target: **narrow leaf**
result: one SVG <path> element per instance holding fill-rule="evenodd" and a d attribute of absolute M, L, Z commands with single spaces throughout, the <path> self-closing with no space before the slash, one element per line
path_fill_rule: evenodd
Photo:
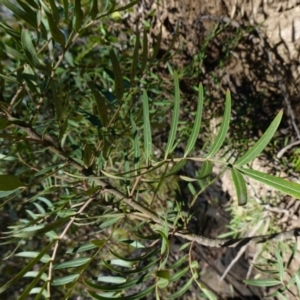
<path fill-rule="evenodd" d="M 149 101 L 148 96 L 146 91 L 144 89 L 142 98 L 143 102 L 143 111 L 144 139 L 144 145 L 145 157 L 147 164 L 149 164 L 151 155 L 152 153 L 152 143 L 151 128 L 150 124 L 149 107 Z"/>
<path fill-rule="evenodd" d="M 139 293 L 133 294 L 128 296 L 124 296 L 120 298 L 117 298 L 113 297 L 116 299 L 125 300 L 135 300 L 146 299 L 146 297 L 154 288 L 154 286 L 152 286 L 146 289 L 145 289 Z M 88 290 L 89 295 L 93 297 L 95 299 L 106 300 L 110 300 L 114 298 L 102 296 L 92 291 Z"/>
<path fill-rule="evenodd" d="M 160 49 L 161 49 L 162 33 L 162 24 L 160 27 L 160 31 L 157 37 L 157 40 L 154 46 L 152 56 L 151 58 L 151 62 L 153 62 L 156 58 Z"/>
<path fill-rule="evenodd" d="M 199 179 L 204 179 L 208 177 L 212 174 L 213 169 L 213 165 L 211 161 L 206 161 L 208 160 L 204 161 L 201 167 L 201 169 L 199 175 L 196 177 Z"/>
<path fill-rule="evenodd" d="M 244 283 L 250 285 L 262 287 L 269 287 L 279 285 L 282 283 L 278 280 L 268 279 L 264 279 L 256 280 L 252 279 L 250 280 L 244 280 Z"/>
<path fill-rule="evenodd" d="M 23 29 L 21 35 L 21 40 L 22 46 L 24 50 L 25 55 L 27 59 L 28 64 L 29 64 L 39 69 L 44 69 L 47 67 L 46 66 L 40 58 L 39 58 L 35 48 L 32 42 L 32 38 L 30 33 L 29 30 L 25 29 Z"/>
<path fill-rule="evenodd" d="M 37 24 L 37 19 L 36 14 L 32 13 L 30 14 L 26 11 L 25 11 L 18 6 L 14 4 L 14 2 L 10 0 L 1 0 L 0 2 L 3 4 L 16 15 L 16 16 L 25 21 L 36 29 L 37 29 L 38 25 Z M 32 16 L 36 15 L 35 16 L 35 17 Z"/>
<path fill-rule="evenodd" d="M 143 48 L 142 57 L 141 68 L 141 72 L 142 74 L 145 69 L 148 61 L 148 41 L 147 32 L 146 28 L 144 28 L 143 35 Z"/>
<path fill-rule="evenodd" d="M 73 275 L 69 275 L 61 278 L 55 279 L 53 280 L 52 285 L 55 286 L 64 285 L 75 281 L 79 278 L 80 274 L 71 274 Z"/>
<path fill-rule="evenodd" d="M 221 147 L 226 137 L 226 135 L 228 131 L 231 113 L 231 100 L 230 91 L 228 90 L 226 94 L 225 110 L 222 122 L 217 136 L 209 151 L 207 158 L 209 158 L 216 154 Z"/>
<path fill-rule="evenodd" d="M 95 19 L 96 18 L 99 11 L 98 8 L 98 0 L 93 0 L 91 1 L 91 5 L 90 14 L 92 19 Z"/>
<path fill-rule="evenodd" d="M 124 87 L 123 78 L 119 62 L 115 53 L 112 49 L 109 52 L 110 58 L 112 63 L 114 76 L 115 86 L 115 93 L 118 100 L 121 101 L 124 93 Z"/>
<path fill-rule="evenodd" d="M 177 174 L 178 172 L 179 171 L 184 167 L 187 162 L 187 160 L 185 159 L 183 159 L 178 162 L 176 162 L 167 174 L 166 176 L 169 176 Z"/>
<path fill-rule="evenodd" d="M 232 178 L 235 186 L 237 196 L 238 204 L 239 206 L 243 206 L 246 205 L 247 201 L 247 190 L 246 183 L 244 179 L 242 174 L 237 170 L 234 168 L 232 168 L 231 171 Z"/>
<path fill-rule="evenodd" d="M 0 191 L 9 191 L 14 190 L 20 187 L 24 187 L 25 185 L 18 177 L 11 175 L 0 175 Z"/>
<path fill-rule="evenodd" d="M 296 198 L 300 199 L 300 184 L 293 182 L 291 182 L 281 178 L 263 173 L 255 170 L 242 168 L 238 168 L 242 173 L 253 179 L 272 187 L 281 192 Z"/>
<path fill-rule="evenodd" d="M 83 21 L 83 11 L 81 7 L 81 0 L 75 0 L 74 14 L 73 25 L 74 23 L 74 28 L 76 32 L 79 32 L 80 29 Z"/>
<path fill-rule="evenodd" d="M 283 284 L 284 274 L 284 268 L 283 259 L 278 250 L 278 249 L 275 248 L 275 253 L 277 260 L 279 275 L 280 280 Z"/>
<path fill-rule="evenodd" d="M 4 292 L 8 288 L 22 278 L 27 272 L 31 270 L 34 265 L 39 262 L 39 261 L 50 249 L 52 245 L 52 243 L 51 243 L 48 245 L 33 259 L 15 276 L 9 281 L 2 286 L 0 288 L 0 294 Z"/>
<path fill-rule="evenodd" d="M 137 72 L 137 68 L 139 57 L 140 38 L 140 34 L 139 30 L 138 25 L 137 23 L 136 30 L 136 37 L 135 46 L 133 54 L 132 63 L 131 65 L 131 69 L 130 80 L 132 86 Z"/>
<path fill-rule="evenodd" d="M 166 297 L 168 299 L 180 299 L 181 296 L 184 295 L 184 294 L 190 287 L 193 282 L 194 279 L 192 278 L 190 278 L 178 291 L 171 295 Z"/>
<path fill-rule="evenodd" d="M 171 125 L 168 141 L 165 152 L 165 160 L 171 152 L 173 147 L 177 130 L 179 118 L 180 95 L 179 86 L 179 82 L 178 75 L 175 71 L 174 74 L 174 80 L 175 92 L 174 103 L 174 107 Z"/>
<path fill-rule="evenodd" d="M 104 127 L 108 124 L 108 113 L 107 108 L 106 101 L 104 97 L 97 89 L 94 83 L 90 79 L 87 83 L 93 94 L 97 107 L 98 114 L 102 124 Z"/>
<path fill-rule="evenodd" d="M 55 266 L 54 265 L 54 269 L 63 269 L 72 268 L 84 265 L 88 263 L 91 259 L 89 258 L 78 258 L 70 261 L 66 261 Z"/>
<path fill-rule="evenodd" d="M 132 131 L 133 135 L 133 139 L 134 157 L 134 162 L 135 170 L 137 170 L 138 169 L 140 164 L 139 163 L 141 154 L 140 153 L 139 135 L 138 134 L 137 127 L 132 114 L 130 114 L 130 118 Z M 137 171 L 135 171 L 135 174 L 137 174 Z"/>
<path fill-rule="evenodd" d="M 97 279 L 97 281 L 104 282 L 119 284 L 125 283 L 126 282 L 126 278 L 118 276 L 98 276 Z"/>
<path fill-rule="evenodd" d="M 262 136 L 245 154 L 234 163 L 235 166 L 242 166 L 250 162 L 260 154 L 270 141 L 274 135 L 280 123 L 283 114 L 283 110 L 281 110 L 277 115 L 268 128 Z"/>
<path fill-rule="evenodd" d="M 196 116 L 193 128 L 188 141 L 187 144 L 184 155 L 184 157 L 186 157 L 194 147 L 200 131 L 201 123 L 203 108 L 204 97 L 203 92 L 203 88 L 202 84 L 199 85 L 198 100 Z"/>
<path fill-rule="evenodd" d="M 52 14 L 46 12 L 47 19 L 48 21 L 49 27 L 53 40 L 59 44 L 63 46 L 65 46 L 66 40 L 65 41 L 65 36 L 62 31 L 61 32 L 58 26 L 57 27 L 57 23 L 54 19 L 52 15 Z"/>
<path fill-rule="evenodd" d="M 39 272 L 35 272 L 38 273 L 33 277 L 35 277 L 30 284 L 28 284 L 23 292 L 18 298 L 18 300 L 24 300 L 28 299 L 28 295 L 30 294 L 32 290 L 37 284 L 42 276 L 43 274 L 45 277 L 45 272 L 48 267 L 48 265 L 44 265 L 40 270 Z M 25 278 L 28 273 L 24 275 Z"/>

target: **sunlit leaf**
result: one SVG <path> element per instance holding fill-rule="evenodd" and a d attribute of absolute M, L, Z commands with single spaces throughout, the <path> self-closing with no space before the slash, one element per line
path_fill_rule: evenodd
<path fill-rule="evenodd" d="M 223 144 L 224 141 L 226 137 L 228 131 L 231 113 L 231 98 L 229 90 L 228 90 L 226 94 L 225 110 L 220 128 L 218 133 L 211 147 L 207 156 L 207 158 L 209 158 L 216 154 Z"/>
<path fill-rule="evenodd" d="M 128 300 L 139 300 L 151 293 L 153 289 L 154 291 L 154 286 L 148 287 L 150 288 L 145 289 L 139 293 L 133 294 L 128 296 L 116 297 L 118 298 L 114 297 L 113 299 Z M 110 300 L 113 298 L 109 297 L 105 297 L 98 294 L 90 290 L 88 290 L 89 295 L 93 297 L 95 299 L 106 300 Z"/>
<path fill-rule="evenodd" d="M 258 141 L 241 157 L 234 163 L 234 166 L 242 166 L 250 162 L 260 154 L 270 141 L 274 135 L 280 123 L 283 113 L 282 109 L 277 115 L 266 131 Z"/>
<path fill-rule="evenodd" d="M 250 285 L 262 287 L 270 287 L 272 286 L 281 285 L 281 282 L 279 280 L 271 279 L 252 279 L 250 280 L 244 280 L 244 283 Z"/>
<path fill-rule="evenodd" d="M 204 101 L 203 88 L 202 84 L 199 85 L 198 100 L 196 116 L 193 128 L 190 134 L 190 136 L 188 140 L 187 145 L 185 149 L 184 157 L 186 157 L 194 147 L 198 137 L 200 131 L 202 115 L 203 111 L 203 103 Z"/>
<path fill-rule="evenodd" d="M 170 153 L 171 153 L 173 148 L 177 130 L 179 118 L 180 97 L 179 85 L 179 81 L 178 76 L 176 72 L 174 72 L 174 83 L 175 89 L 174 106 L 171 125 L 167 145 L 165 151 L 165 159 L 167 158 Z"/>
<path fill-rule="evenodd" d="M 199 179 L 204 179 L 208 177 L 212 174 L 213 169 L 213 165 L 212 162 L 206 160 L 202 163 L 200 171 L 198 176 L 196 177 Z"/>
<path fill-rule="evenodd" d="M 57 265 L 54 266 L 54 269 L 62 269 L 73 268 L 87 264 L 91 259 L 89 258 L 77 258 L 70 261 L 66 261 Z"/>
<path fill-rule="evenodd" d="M 300 199 L 300 184 L 293 182 L 271 175 L 260 172 L 255 170 L 243 168 L 238 168 L 238 170 L 242 173 L 253 179 L 272 187 L 281 192 L 296 198 Z"/>
<path fill-rule="evenodd" d="M 69 283 L 77 281 L 78 277 L 79 279 L 79 274 L 71 274 L 73 275 L 64 276 L 66 277 L 58 278 L 53 280 L 52 285 L 55 286 L 65 285 Z"/>
<path fill-rule="evenodd" d="M 146 90 L 145 91 L 144 89 L 142 98 L 143 102 L 143 115 L 144 135 L 144 144 L 145 158 L 148 165 L 152 152 L 152 143 L 151 128 L 150 124 L 149 105 L 149 101 L 148 96 Z"/>
<path fill-rule="evenodd" d="M 35 48 L 32 42 L 32 38 L 30 33 L 28 29 L 23 29 L 21 35 L 21 40 L 22 46 L 24 50 L 25 55 L 27 59 L 28 64 L 29 64 L 39 69 L 44 69 L 47 67 L 39 57 Z"/>
<path fill-rule="evenodd" d="M 275 253 L 277 261 L 278 267 L 278 271 L 280 280 L 283 284 L 284 274 L 284 266 L 283 259 L 278 250 L 278 249 L 275 248 Z"/>

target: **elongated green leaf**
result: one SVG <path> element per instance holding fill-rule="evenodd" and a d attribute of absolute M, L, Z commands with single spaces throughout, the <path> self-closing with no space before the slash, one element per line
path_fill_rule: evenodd
<path fill-rule="evenodd" d="M 44 69 L 47 67 L 46 66 L 40 58 L 39 58 L 35 48 L 32 42 L 32 38 L 30 33 L 29 30 L 25 29 L 23 29 L 21 35 L 21 40 L 22 46 L 24 50 L 25 55 L 27 59 L 28 64 L 33 66 L 39 69 Z"/>
<path fill-rule="evenodd" d="M 55 266 L 54 265 L 54 269 L 63 269 L 72 268 L 84 265 L 88 263 L 91 259 L 89 258 L 78 258 L 70 261 L 66 261 Z"/>
<path fill-rule="evenodd" d="M 202 165 L 198 176 L 196 177 L 199 179 L 204 179 L 211 175 L 213 170 L 213 166 L 212 162 L 208 161 L 204 161 Z"/>
<path fill-rule="evenodd" d="M 16 254 L 15 255 L 15 256 L 31 258 L 36 258 L 39 254 L 39 252 L 35 251 L 28 251 L 24 252 L 20 252 Z M 40 261 L 44 263 L 48 263 L 51 259 L 51 257 L 47 254 L 44 255 L 44 256 L 40 258 Z"/>
<path fill-rule="evenodd" d="M 143 49 L 142 56 L 141 69 L 141 73 L 143 73 L 147 65 L 148 59 L 148 41 L 147 32 L 146 28 L 144 28 L 143 35 Z"/>
<path fill-rule="evenodd" d="M 24 187 L 25 185 L 18 177 L 11 175 L 0 175 L 0 191 L 9 191 L 14 190 L 20 187 Z"/>
<path fill-rule="evenodd" d="M 71 274 L 73 275 L 69 275 L 61 278 L 55 279 L 53 280 L 52 285 L 55 286 L 63 285 L 76 281 L 79 277 L 80 274 Z"/>
<path fill-rule="evenodd" d="M 225 110 L 223 118 L 220 129 L 215 140 L 210 149 L 207 158 L 208 158 L 212 157 L 215 153 L 216 154 L 221 147 L 226 137 L 226 135 L 228 131 L 231 113 L 231 100 L 230 91 L 228 90 L 226 94 Z"/>
<path fill-rule="evenodd" d="M 112 49 L 109 52 L 109 53 L 113 68 L 114 79 L 115 83 L 115 93 L 118 100 L 121 101 L 124 93 L 124 87 L 123 78 L 119 62 L 115 53 Z"/>
<path fill-rule="evenodd" d="M 90 14 L 92 19 L 95 19 L 97 16 L 99 12 L 98 7 L 98 0 L 92 0 L 91 3 Z"/>
<path fill-rule="evenodd" d="M 143 101 L 143 115 L 144 135 L 144 145 L 145 157 L 147 164 L 149 164 L 151 155 L 152 153 L 152 139 L 150 122 L 149 109 L 149 101 L 148 96 L 146 90 L 144 90 L 142 99 Z"/>
<path fill-rule="evenodd" d="M 12 28 L 6 24 L 4 24 L 0 22 L 0 28 L 4 30 L 7 34 L 14 38 L 15 40 L 19 42 L 20 41 L 21 37 L 21 34 L 17 31 Z M 1 2 L 1 0 L 0 0 L 0 4 Z M 21 43 L 17 43 L 19 44 Z"/>
<path fill-rule="evenodd" d="M 2 293 L 9 288 L 9 287 L 17 282 L 29 271 L 30 271 L 35 264 L 39 262 L 42 257 L 49 251 L 52 245 L 52 243 L 50 243 L 43 249 L 41 251 L 37 256 L 33 259 L 15 276 L 8 282 L 4 284 L 4 285 L 0 287 L 0 294 Z"/>
<path fill-rule="evenodd" d="M 286 194 L 294 197 L 300 199 L 300 184 L 288 181 L 287 180 L 263 173 L 255 170 L 242 168 L 238 168 L 241 172 L 251 178 L 274 188 L 277 190 Z"/>
<path fill-rule="evenodd" d="M 98 276 L 97 279 L 97 281 L 110 283 L 121 284 L 126 282 L 126 278 L 118 276 Z"/>
<path fill-rule="evenodd" d="M 162 24 L 160 27 L 160 31 L 157 37 L 157 40 L 153 48 L 153 54 L 152 52 L 151 62 L 153 62 L 156 58 L 158 53 L 161 48 L 162 34 Z"/>
<path fill-rule="evenodd" d="M 178 75 L 175 71 L 174 74 L 174 86 L 175 88 L 174 107 L 171 125 L 168 141 L 165 152 L 165 160 L 171 152 L 174 145 L 174 143 L 176 135 L 178 125 L 179 117 L 180 98 L 179 83 Z"/>
<path fill-rule="evenodd" d="M 88 80 L 87 83 L 92 92 L 93 95 L 97 105 L 97 109 L 100 120 L 102 124 L 102 126 L 106 127 L 108 123 L 108 113 L 107 108 L 106 101 L 102 94 L 98 91 L 94 83 L 90 80 Z"/>
<path fill-rule="evenodd" d="M 81 7 L 81 0 L 75 0 L 74 15 L 73 22 L 75 31 L 78 32 L 81 28 L 83 20 L 83 11 Z"/>
<path fill-rule="evenodd" d="M 246 205 L 247 201 L 247 188 L 246 183 L 244 179 L 242 174 L 240 173 L 241 172 L 232 167 L 231 172 L 232 178 L 235 186 L 237 197 L 239 207 L 240 206 L 242 206 Z"/>
<path fill-rule="evenodd" d="M 187 144 L 184 155 L 184 157 L 186 157 L 194 147 L 200 131 L 201 123 L 203 108 L 204 97 L 203 92 L 203 88 L 202 84 L 199 85 L 198 100 L 196 116 L 193 128 L 188 141 Z"/>
<path fill-rule="evenodd" d="M 131 70 L 130 79 L 131 84 L 132 86 L 137 72 L 137 69 L 139 57 L 140 37 L 140 33 L 139 30 L 138 25 L 137 23 L 136 30 L 136 39 L 135 44 L 132 61 L 131 68 Z"/>
<path fill-rule="evenodd" d="M 187 160 L 185 159 L 183 159 L 178 162 L 176 162 L 167 174 L 166 176 L 170 176 L 175 174 L 183 168 L 187 162 Z"/>
<path fill-rule="evenodd" d="M 15 4 L 14 1 L 8 0 L 0 0 L 0 4 L 1 2 L 3 4 L 17 16 L 21 19 L 25 21 L 36 29 L 37 29 L 38 25 L 37 24 L 37 15 L 28 7 L 27 11 L 25 11 Z"/>
<path fill-rule="evenodd" d="M 69 5 L 68 0 L 63 0 L 63 8 L 65 19 L 65 21 L 68 21 L 68 7 Z"/>
<path fill-rule="evenodd" d="M 28 299 L 28 295 L 31 293 L 32 289 L 36 286 L 43 274 L 45 278 L 45 274 L 46 276 L 45 272 L 48 267 L 48 265 L 44 265 L 40 270 L 39 272 L 34 272 L 36 273 L 34 277 L 35 277 L 30 284 L 26 286 L 25 290 L 23 292 L 18 298 L 18 300 L 23 300 Z M 24 275 L 24 277 L 28 276 L 28 273 Z M 47 280 L 47 277 L 46 278 Z"/>
<path fill-rule="evenodd" d="M 97 247 L 94 243 L 90 242 L 85 244 L 84 244 L 74 248 L 68 249 L 66 253 L 78 253 L 87 251 L 97 248 Z"/>
<path fill-rule="evenodd" d="M 3 44 L 4 45 L 0 45 L 5 48 L 5 52 L 11 55 L 22 62 L 24 62 L 26 59 L 24 55 L 15 49 Z"/>
<path fill-rule="evenodd" d="M 283 111 L 281 110 L 265 132 L 259 140 L 240 158 L 233 164 L 236 166 L 242 166 L 250 162 L 260 154 L 270 141 L 274 135 L 280 123 L 283 113 Z"/>
<path fill-rule="evenodd" d="M 54 0 L 48 0 L 51 7 L 51 9 L 54 21 L 57 23 L 59 22 L 59 13 L 58 9 Z"/>
<path fill-rule="evenodd" d="M 275 253 L 277 261 L 278 267 L 278 271 L 280 280 L 283 284 L 284 274 L 284 268 L 283 259 L 278 250 L 278 249 L 275 248 Z"/>
<path fill-rule="evenodd" d="M 136 286 L 137 284 L 147 280 L 153 275 L 149 273 L 148 275 L 143 275 L 135 278 L 131 280 L 127 278 L 127 281 L 121 284 L 115 285 L 104 285 L 97 283 L 95 283 L 89 280 L 83 280 L 86 285 L 94 290 L 107 291 L 120 291 Z"/>
<path fill-rule="evenodd" d="M 250 280 L 244 280 L 244 283 L 250 285 L 262 287 L 269 287 L 279 285 L 282 283 L 278 280 L 268 279 L 262 279 L 256 280 L 252 279 Z"/>
<path fill-rule="evenodd" d="M 47 20 L 48 20 L 49 28 L 51 32 L 52 37 L 54 41 L 63 46 L 65 46 L 66 40 L 65 41 L 65 36 L 61 30 L 59 28 L 52 15 L 52 14 L 46 12 Z"/>
<path fill-rule="evenodd" d="M 134 165 L 136 170 L 139 168 L 140 164 L 139 162 L 140 160 L 141 155 L 140 150 L 139 137 L 136 124 L 134 120 L 134 118 L 132 114 L 130 114 L 131 128 L 132 128 L 133 138 L 134 156 Z M 137 174 L 137 171 L 135 171 L 135 174 Z"/>
<path fill-rule="evenodd" d="M 190 278 L 178 291 L 171 295 L 166 297 L 168 299 L 180 299 L 180 298 L 190 287 L 194 279 L 192 278 Z"/>
<path fill-rule="evenodd" d="M 137 300 L 144 299 L 143 297 L 147 296 L 154 288 L 154 286 L 148 287 L 150 288 L 145 289 L 139 293 L 133 294 L 129 296 L 124 296 L 116 298 L 116 297 L 113 298 L 109 297 L 105 297 L 95 293 L 95 292 L 88 290 L 88 292 L 94 299 L 107 300 L 115 299 L 124 300 Z"/>

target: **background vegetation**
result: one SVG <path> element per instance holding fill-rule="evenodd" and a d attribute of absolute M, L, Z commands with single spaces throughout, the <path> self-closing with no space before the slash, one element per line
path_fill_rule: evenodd
<path fill-rule="evenodd" d="M 216 102 L 213 95 L 200 84 L 205 78 L 201 71 L 207 57 L 206 51 L 212 39 L 221 35 L 228 25 L 220 22 L 203 41 L 203 45 L 187 65 L 181 66 L 175 59 L 182 49 L 174 47 L 179 35 L 175 32 L 169 49 L 162 51 L 162 31 L 150 42 L 151 23 L 141 19 L 134 29 L 127 25 L 124 15 L 132 12 L 138 1 L 121 4 L 111 1 L 43 1 L 39 0 L 15 1 L 0 0 L 2 13 L 1 22 L 1 97 L 0 107 L 1 169 L 0 182 L 2 238 L 1 257 L 2 282 L 0 292 L 7 299 L 102 299 L 221 299 L 216 291 L 202 282 L 202 275 L 206 272 L 204 262 L 197 255 L 197 244 L 216 248 L 235 247 L 243 254 L 243 247 L 253 242 L 264 242 L 255 265 L 259 279 L 247 280 L 247 284 L 262 287 L 276 287 L 269 293 L 284 298 L 299 295 L 300 288 L 299 271 L 290 272 L 288 268 L 296 251 L 295 243 L 278 243 L 299 234 L 297 230 L 245 240 L 250 228 L 260 225 L 263 215 L 260 204 L 249 198 L 245 178 L 249 177 L 293 197 L 300 198 L 299 184 L 254 170 L 248 166 L 267 146 L 278 129 L 283 113 L 276 108 L 259 138 L 249 141 L 245 139 L 245 131 L 253 133 L 258 125 L 245 121 L 244 125 L 236 118 L 252 108 L 246 104 L 260 99 L 248 97 L 238 111 L 232 109 L 232 99 L 228 89 L 221 104 Z M 213 185 L 225 171 L 229 172 L 236 190 L 237 201 L 231 203 L 232 219 L 222 239 L 204 237 L 201 222 L 208 218 L 206 214 L 198 215 L 199 197 Z M 223 65 L 230 55 L 230 51 L 242 37 L 254 28 L 239 28 L 225 39 Z M 215 134 L 210 132 L 209 119 L 222 114 Z M 218 86 L 218 76 L 212 71 L 209 75 Z M 187 169 L 191 163 L 194 169 L 190 174 Z M 210 203 L 220 204 L 217 198 Z"/>

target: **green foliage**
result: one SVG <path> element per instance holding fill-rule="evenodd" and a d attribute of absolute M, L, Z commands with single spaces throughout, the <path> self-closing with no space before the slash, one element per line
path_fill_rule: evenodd
<path fill-rule="evenodd" d="M 149 46 L 146 27 L 142 34 L 137 30 L 132 51 L 121 51 L 121 46 L 106 24 L 112 15 L 129 9 L 139 1 L 133 1 L 122 7 L 114 2 L 92 1 L 12 1 L 0 0 L 14 15 L 19 25 L 1 22 L 1 33 L 5 50 L 1 52 L 1 83 L 0 124 L 3 155 L 0 187 L 3 209 L 19 207 L 17 221 L 7 227 L 2 244 L 11 246 L 7 259 L 12 256 L 23 259 L 17 274 L 0 288 L 0 293 L 7 293 L 20 282 L 18 299 L 25 299 L 32 293 L 36 299 L 67 299 L 73 294 L 86 292 L 92 299 L 140 299 L 155 292 L 156 299 L 178 299 L 192 287 L 196 287 L 209 299 L 217 299 L 199 280 L 199 264 L 191 258 L 192 242 L 182 246 L 182 258 L 174 262 L 171 256 L 173 246 L 171 240 L 173 234 L 193 240 L 193 236 L 182 223 L 186 224 L 188 220 L 181 208 L 172 198 L 161 200 L 160 193 L 170 185 L 170 177 L 177 184 L 177 173 L 188 160 L 203 162 L 198 178 L 181 178 L 188 182 L 206 179 L 209 185 L 214 164 L 221 164 L 224 169 L 230 169 L 237 192 L 239 205 L 247 205 L 247 192 L 244 177 L 247 176 L 273 187 L 284 193 L 300 198 L 300 185 L 250 169 L 246 165 L 260 154 L 277 130 L 283 112 L 278 114 L 265 133 L 244 155 L 233 164 L 214 158 L 224 143 L 229 127 L 231 112 L 231 95 L 227 90 L 223 120 L 218 133 L 208 150 L 204 149 L 201 158 L 191 155 L 200 132 L 204 101 L 203 85 L 198 86 L 198 99 L 194 125 L 188 124 L 189 136 L 182 159 L 175 156 L 175 149 L 183 138 L 180 126 L 180 74 L 170 68 L 174 83 L 174 98 L 166 101 L 161 94 L 161 81 L 153 71 L 165 58 L 157 59 L 162 33 L 152 50 Z M 153 135 L 166 126 L 166 116 L 172 108 L 172 119 L 168 137 L 161 156 L 156 156 Z M 265 282 L 264 286 L 283 281 L 283 267 L 279 264 L 279 280 Z M 183 277 L 185 281 L 179 288 L 176 284 Z M 299 278 L 295 276 L 295 281 L 299 287 Z M 204 245 L 211 242 L 203 238 Z"/>

